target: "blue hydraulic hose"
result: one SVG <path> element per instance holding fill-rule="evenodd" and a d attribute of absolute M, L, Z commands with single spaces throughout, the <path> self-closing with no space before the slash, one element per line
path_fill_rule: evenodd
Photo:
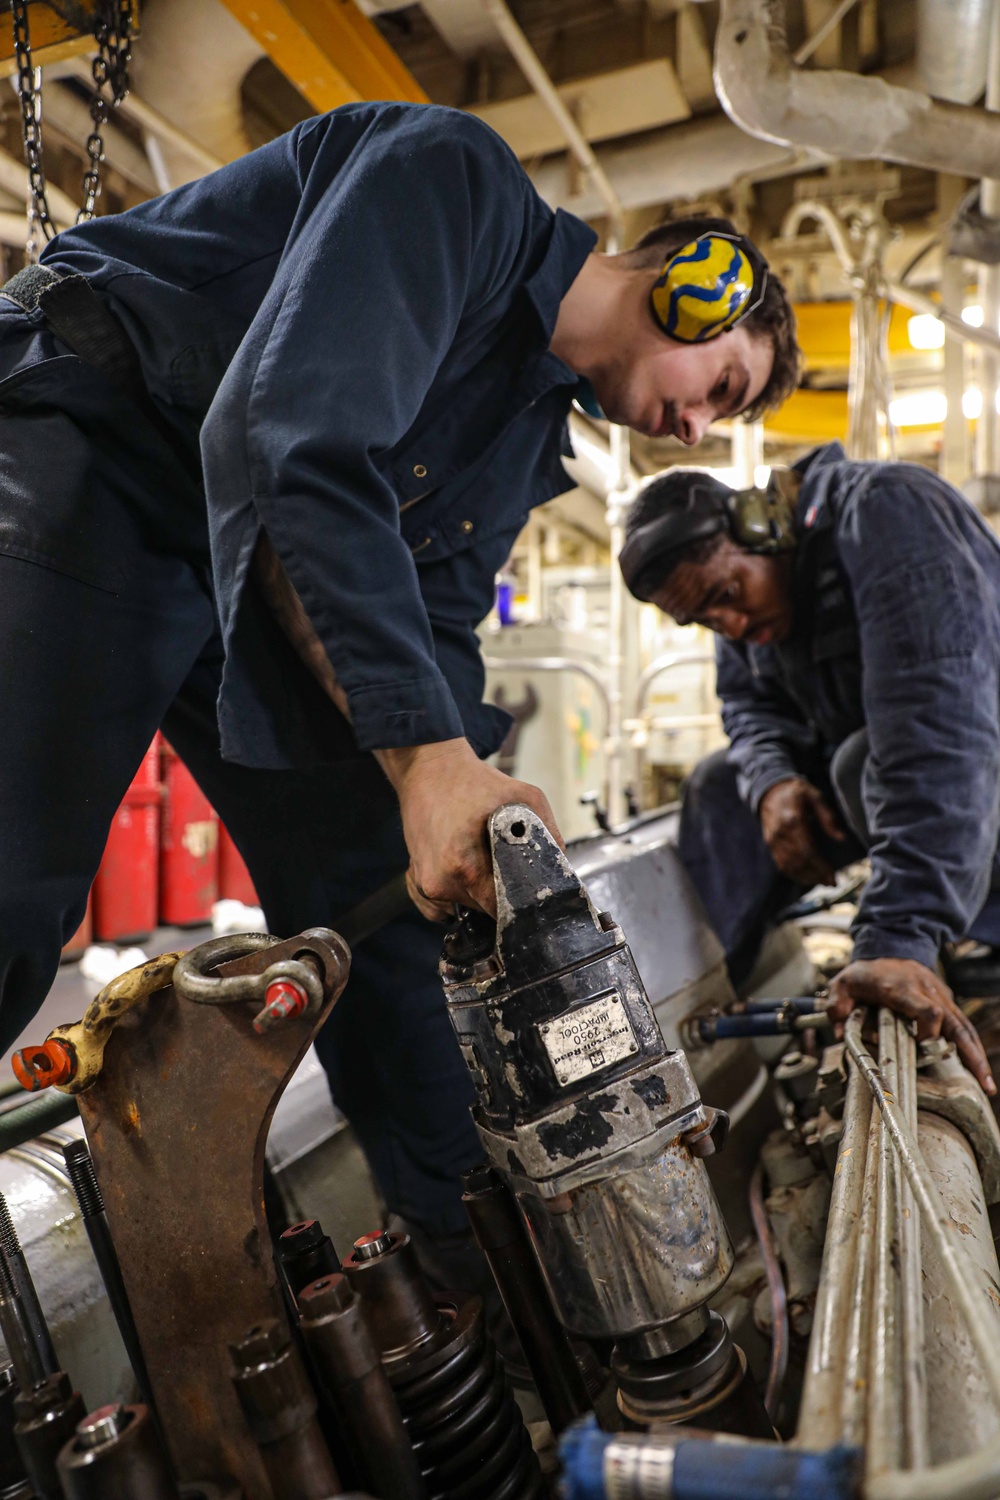
<path fill-rule="evenodd" d="M 627 1483 L 617 1487 L 638 1500 L 773 1500 L 858 1500 L 862 1473 L 860 1449 L 838 1446 L 822 1452 L 804 1452 L 769 1443 L 726 1439 L 725 1444 L 706 1440 L 674 1440 L 665 1436 L 606 1434 L 599 1429 L 595 1418 L 590 1417 L 568 1429 L 559 1446 L 563 1467 L 562 1492 L 566 1500 L 609 1500 L 604 1474 L 612 1471 Z"/>

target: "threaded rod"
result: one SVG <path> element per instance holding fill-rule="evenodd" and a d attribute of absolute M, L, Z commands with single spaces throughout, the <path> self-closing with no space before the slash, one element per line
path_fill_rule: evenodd
<path fill-rule="evenodd" d="M 37 1362 L 41 1373 L 40 1378 L 57 1373 L 59 1366 L 47 1323 L 11 1217 L 5 1196 L 0 1191 L 0 1259 L 6 1271 L 5 1288 L 9 1284 L 13 1297 L 37 1354 Z"/>

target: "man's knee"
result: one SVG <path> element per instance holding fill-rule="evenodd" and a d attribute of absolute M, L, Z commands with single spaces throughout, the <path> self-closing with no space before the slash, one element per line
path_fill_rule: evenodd
<path fill-rule="evenodd" d="M 868 731 L 864 727 L 849 735 L 838 747 L 831 760 L 829 771 L 830 780 L 840 811 L 850 830 L 866 850 L 871 845 L 871 839 L 863 792 L 864 774 L 870 751 Z"/>
<path fill-rule="evenodd" d="M 691 809 L 740 802 L 736 771 L 729 760 L 727 750 L 721 749 L 699 761 L 685 781 L 682 791 L 683 803 L 691 805 Z"/>

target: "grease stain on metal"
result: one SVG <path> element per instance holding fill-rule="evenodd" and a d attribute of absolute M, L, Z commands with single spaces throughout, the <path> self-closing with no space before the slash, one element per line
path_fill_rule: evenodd
<path fill-rule="evenodd" d="M 568 1158 L 572 1159 L 601 1150 L 613 1136 L 614 1130 L 612 1123 L 604 1116 L 615 1111 L 618 1102 L 617 1095 L 605 1094 L 580 1101 L 569 1120 L 540 1124 L 538 1128 L 538 1138 L 543 1148 L 551 1159 Z"/>

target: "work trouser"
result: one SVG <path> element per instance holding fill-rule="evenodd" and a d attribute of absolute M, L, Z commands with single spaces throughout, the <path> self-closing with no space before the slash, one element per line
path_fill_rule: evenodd
<path fill-rule="evenodd" d="M 155 464 L 147 474 L 117 451 L 101 450 L 77 423 L 52 408 L 0 417 L 0 1051 L 18 1037 L 39 1042 L 30 1022 L 52 983 L 62 945 L 81 920 L 113 816 L 157 728 L 162 726 L 229 828 L 260 894 L 270 930 L 282 937 L 329 921 L 406 867 L 406 854 L 396 798 L 371 755 L 309 771 L 252 770 L 222 761 L 214 709 L 223 659 L 206 566 L 158 545 L 148 517 L 171 497 L 158 495 Z M 350 1120 L 389 1207 L 436 1236 L 465 1228 L 458 1176 L 482 1156 L 469 1113 L 473 1090 L 447 1018 L 436 967 L 442 932 L 413 911 L 355 949 L 349 984 L 317 1042 L 336 1102 Z M 30 529 L 45 515 L 82 517 L 76 548 L 63 535 L 25 546 Z"/>
<path fill-rule="evenodd" d="M 677 851 L 702 900 L 711 923 L 724 948 L 731 977 L 737 986 L 750 975 L 766 931 L 776 915 L 803 893 L 805 888 L 779 871 L 763 838 L 759 820 L 739 794 L 736 771 L 723 749 L 700 761 L 684 785 Z M 816 763 L 801 767 L 801 774 L 818 786 L 837 811 L 849 835 L 842 844 L 825 836 L 817 839 L 835 869 L 861 857 L 869 842 L 861 786 L 868 745 L 865 729 L 849 737 L 837 751 L 829 767 Z"/>

